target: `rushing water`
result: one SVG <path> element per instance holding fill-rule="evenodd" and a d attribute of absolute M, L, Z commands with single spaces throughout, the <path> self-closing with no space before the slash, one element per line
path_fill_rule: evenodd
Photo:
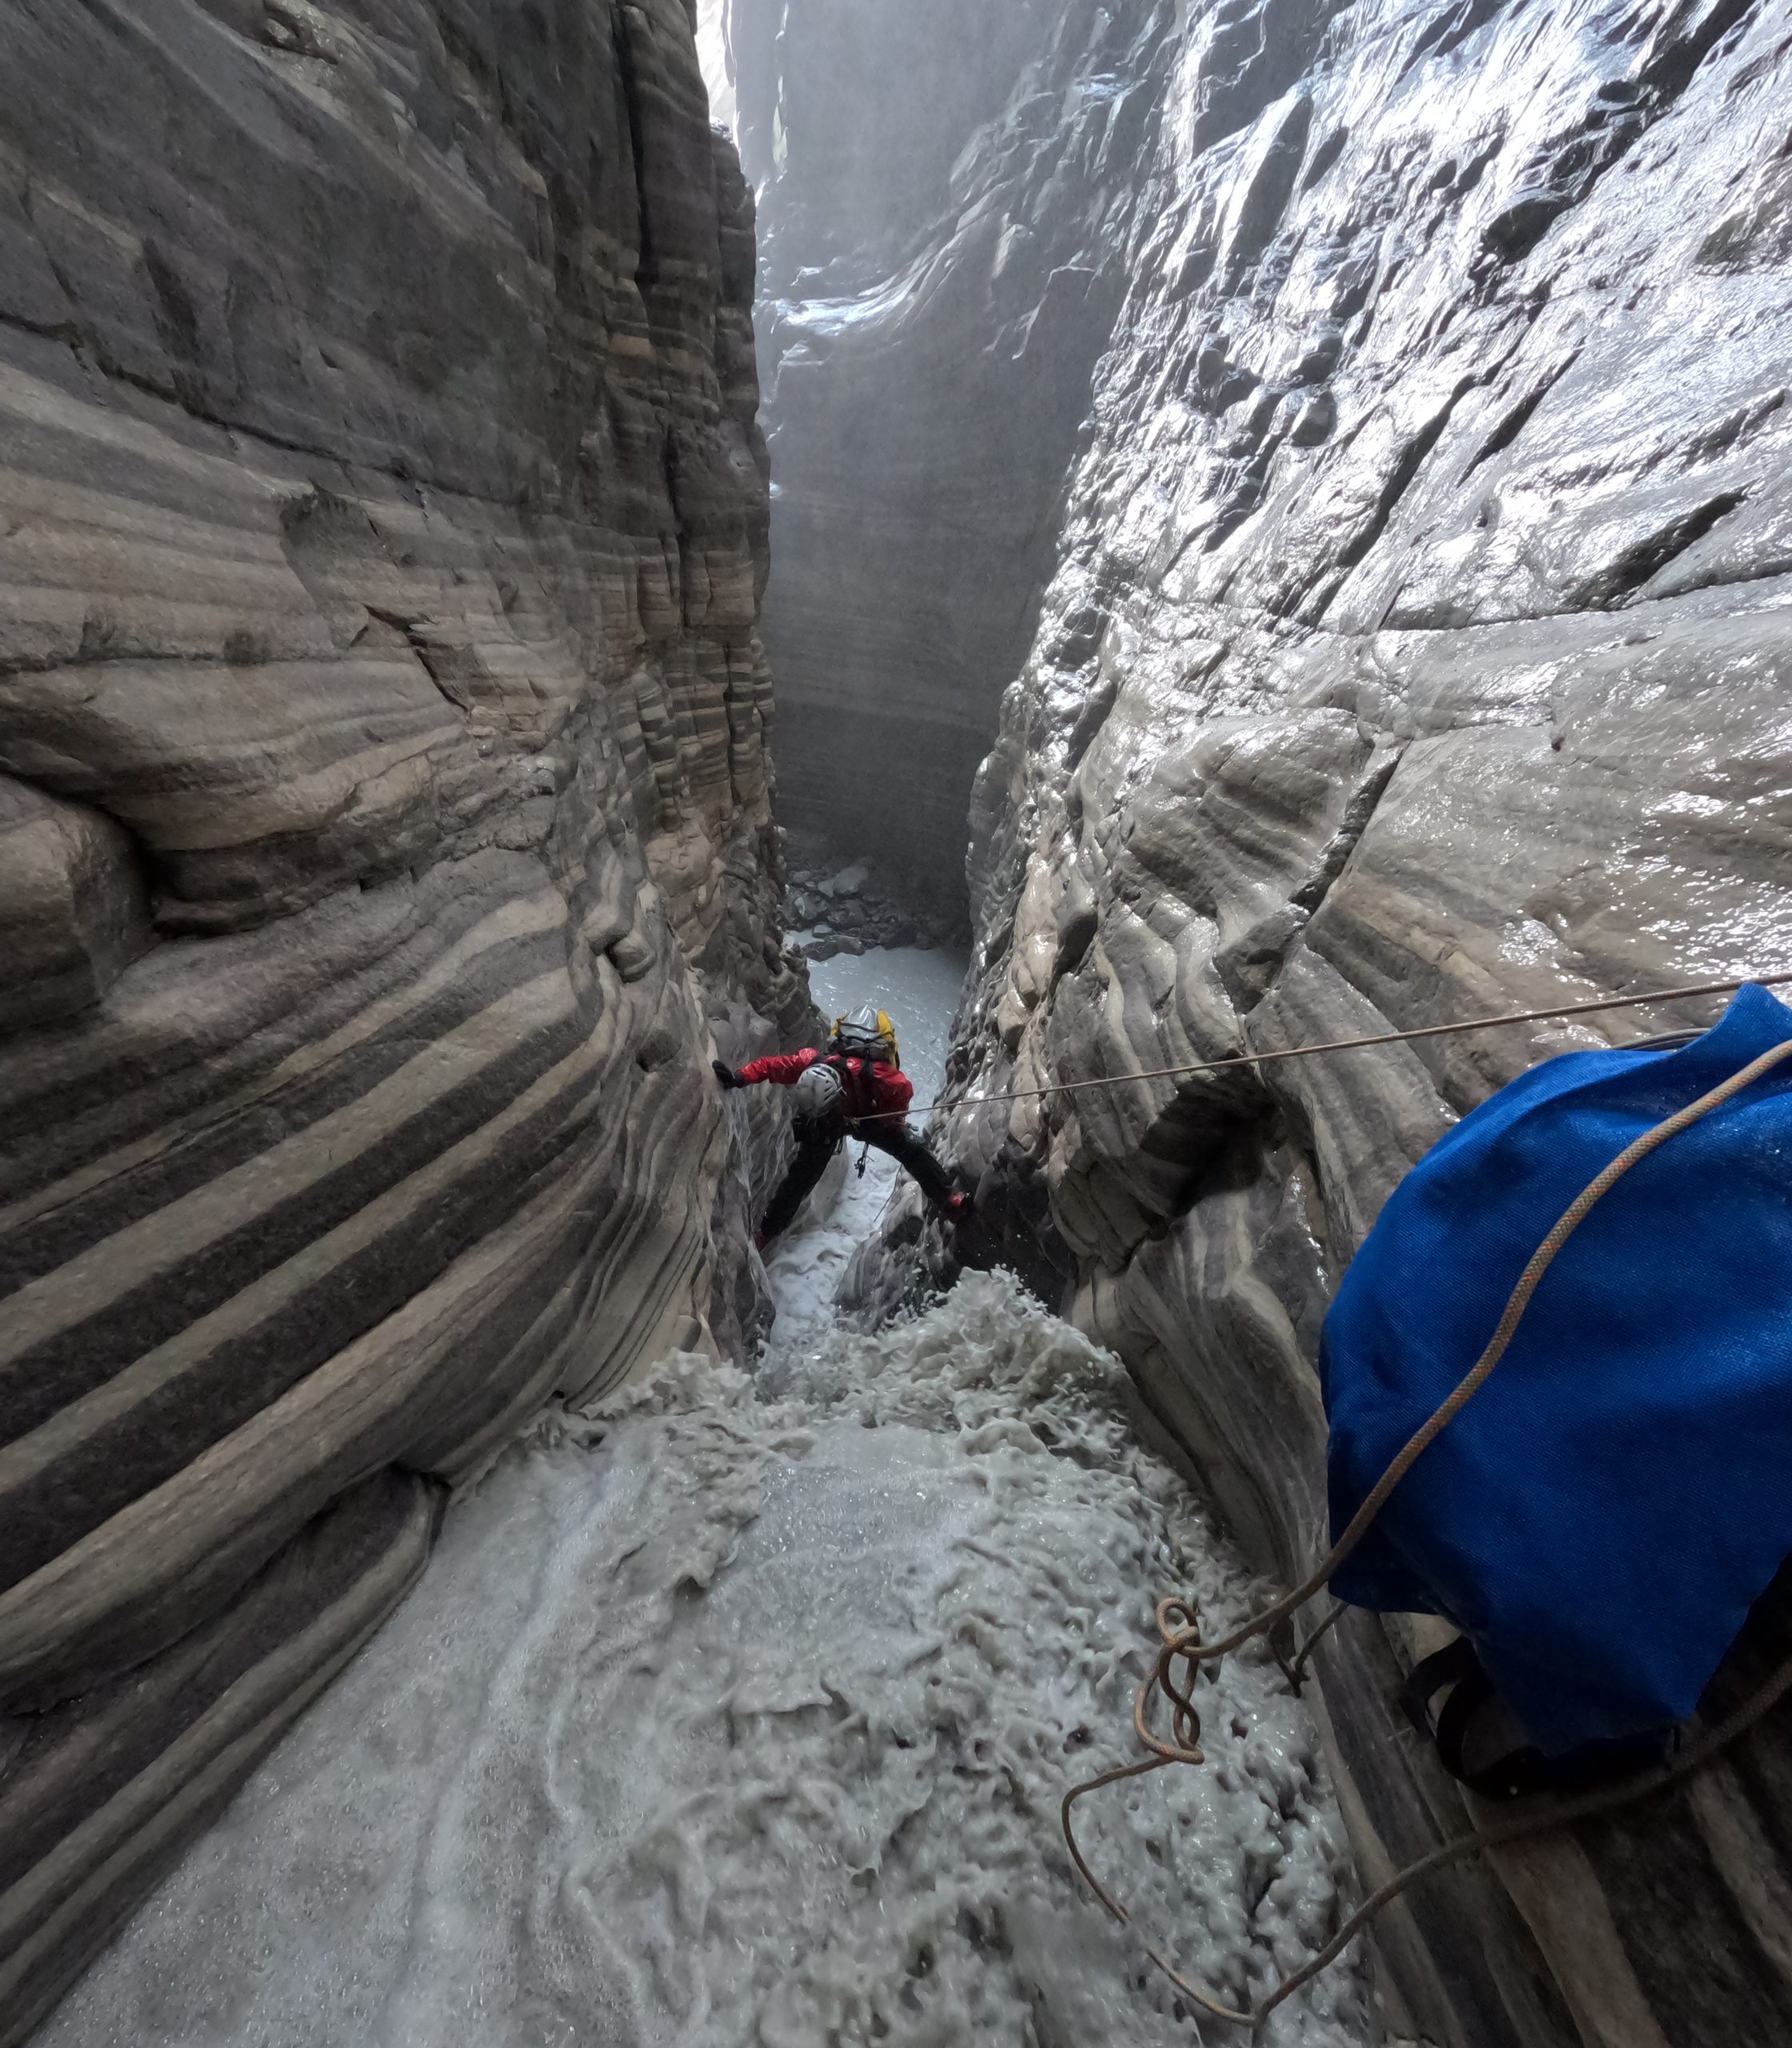
<path fill-rule="evenodd" d="M 887 1187 L 868 1176 L 772 1262 L 782 1312 L 773 1400 L 742 1372 L 681 1355 L 592 1422 L 546 1417 L 451 1512 L 422 1582 L 378 1638 L 286 1738 L 50 2022 L 42 2048 L 1136 2048 L 1197 2038 L 1165 1984 L 1074 1883 L 1057 1825 L 1065 1785 L 1134 1754 L 1128 1716 L 1158 1591 L 1191 1586 L 1214 1621 L 1242 1614 L 1251 1589 L 1178 1481 L 1133 1440 L 1120 1369 L 1001 1276 L 970 1275 L 928 1315 L 871 1338 L 828 1326 L 822 1291 Z M 1090 1853 L 1186 1964 L 1234 1999 L 1259 1994 L 1334 1924 L 1339 1837 L 1306 1717 L 1266 1662 L 1240 1658 L 1203 1690 L 1209 1767 L 1136 1779 L 1085 1803 Z M 900 1010 L 906 1059 L 925 1100 L 950 1008 L 950 968 L 931 955 L 869 955 L 825 977 L 824 1005 L 877 998 Z M 1278 2015 L 1270 2040 L 1339 2048 L 1364 2036 L 1360 1986 L 1346 1971 Z"/>

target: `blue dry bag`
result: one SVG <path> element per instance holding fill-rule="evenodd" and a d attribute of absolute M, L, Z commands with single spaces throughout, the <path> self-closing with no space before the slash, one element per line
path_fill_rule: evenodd
<path fill-rule="evenodd" d="M 1661 1728 L 1689 1715 L 1756 1600 L 1792 1547 L 1792 1064 L 1788 1061 L 1644 1158 L 1594 1206 L 1548 1268 L 1494 1373 L 1399 1483 L 1361 1545 L 1331 1579 L 1337 1596 L 1371 1610 L 1442 1614 L 1470 1637 L 1487 1673 L 1546 1755 Z M 1403 1446 L 1479 1358 L 1528 1260 L 1579 1191 L 1634 1139 L 1792 1034 L 1792 1011 L 1752 985 L 1736 996 L 1719 1024 L 1682 1048 L 1575 1053 L 1547 1061 L 1504 1088 L 1440 1139 L 1391 1196 L 1346 1274 L 1325 1325 L 1320 1370 L 1330 1429 L 1329 1494 L 1334 1538 Z"/>

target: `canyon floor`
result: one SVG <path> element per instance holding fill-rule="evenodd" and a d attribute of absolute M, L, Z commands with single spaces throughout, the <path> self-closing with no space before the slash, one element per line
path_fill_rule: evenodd
<path fill-rule="evenodd" d="M 404 2048 L 890 2044 L 1159 2044 L 1198 2038 L 1168 1986 L 1074 1884 L 1058 1826 L 1063 1787 L 1134 1753 L 1127 1718 L 1159 1591 L 1190 1586 L 1214 1618 L 1241 1615 L 1254 1590 L 1181 1482 L 1134 1439 L 1119 1366 L 1000 1275 L 969 1274 L 930 1312 L 874 1337 L 848 1331 L 830 1307 L 834 1282 L 886 1197 L 894 1166 L 874 1153 L 865 1178 L 838 1170 L 768 1269 L 780 1314 L 754 1374 L 679 1354 L 590 1420 L 550 1414 L 455 1502 L 422 1582 L 392 1622 L 260 1770 L 39 2034 L 40 2048 Z M 1158 1936 L 1228 1997 L 1259 1996 L 1336 1924 L 1342 1842 L 1309 1721 L 1266 1661 L 1231 1661 L 1201 1703 L 1211 1767 L 1138 1780 L 1090 1802 L 1089 1846 Z M 876 1000 L 896 1011 L 920 1102 L 936 1091 L 961 962 L 943 954 L 874 951 L 815 970 L 824 1009 Z M 1278 2015 L 1269 2040 L 1341 2048 L 1368 2034 L 1362 1983 L 1346 1966 Z"/>

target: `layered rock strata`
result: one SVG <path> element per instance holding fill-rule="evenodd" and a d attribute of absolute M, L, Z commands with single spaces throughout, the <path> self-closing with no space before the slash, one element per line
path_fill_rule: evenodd
<path fill-rule="evenodd" d="M 1377 2 L 1188 10 L 1136 211 L 1135 278 L 1098 381 L 1092 442 L 1076 471 L 1055 578 L 973 806 L 978 950 L 942 1141 L 972 1176 L 997 1246 L 1118 1353 L 1266 1569 L 1293 1578 L 1323 1549 L 1322 1417 L 1314 1361 L 1328 1294 L 1390 1188 L 1450 1122 L 1539 1058 L 1709 1019 L 1715 1006 L 1666 1006 L 1274 1065 L 1243 1075 L 1143 1078 L 1180 1063 L 1792 966 L 1792 469 L 1786 194 L 1792 53 L 1782 16 L 1738 0 L 1624 6 Z M 1381 1922 L 1378 1977 L 1393 2036 L 1480 2048 L 1670 2048 L 1791 2036 L 1792 1722 L 1783 1710 L 1681 1792 L 1433 1882 Z M 1394 1708 L 1397 1679 L 1435 1626 L 1352 1614 L 1320 1646 L 1320 1687 L 1360 1870 L 1370 1883 L 1464 1828 L 1465 1805 Z M 1788 1629 L 1770 1600 L 1708 1705 L 1725 1710 Z M 874 1294 L 890 1264 L 874 1256 L 858 1278 Z M 1075 1095 L 1006 1094 L 1099 1079 Z"/>
<path fill-rule="evenodd" d="M 682 0 L 582 0 L 548 14 L 462 0 L 24 1 L 0 38 L 0 2041 L 20 2041 L 74 1970 L 399 1596 L 424 1559 L 442 1493 L 550 1394 L 580 1401 L 674 1344 L 728 1345 L 754 1307 L 743 1273 L 747 1157 L 705 1083 L 714 1034 L 734 1058 L 802 1035 L 807 997 L 779 950 L 779 858 L 769 810 L 770 686 L 757 630 L 768 511 L 752 338 L 753 208 L 730 146 L 713 135 Z"/>
<path fill-rule="evenodd" d="M 764 271 L 758 322 L 776 485 L 774 573 L 766 603 L 766 639 L 779 682 L 781 804 L 792 826 L 821 834 L 844 858 L 874 850 L 928 886 L 962 890 L 966 806 L 976 767 L 996 734 L 1001 694 L 1022 662 L 1051 566 L 1064 476 L 1089 406 L 1090 375 L 1123 294 L 1140 161 L 1155 134 L 1172 0 L 724 0 L 742 158 L 762 196 Z"/>

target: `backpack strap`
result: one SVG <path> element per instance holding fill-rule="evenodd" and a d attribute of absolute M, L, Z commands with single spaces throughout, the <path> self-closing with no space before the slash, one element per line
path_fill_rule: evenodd
<path fill-rule="evenodd" d="M 871 1093 L 870 1061 L 859 1055 L 851 1053 L 828 1054 L 825 1062 L 838 1072 L 842 1086 L 842 1106 L 849 1122 L 855 1122 L 874 1112 L 875 1106 Z"/>
<path fill-rule="evenodd" d="M 1550 1758 L 1534 1745 L 1520 1744 L 1475 1770 L 1465 1761 L 1469 1738 L 1478 1714 L 1499 1698 L 1470 1639 L 1465 1635 L 1414 1666 L 1398 1693 L 1400 1704 L 1414 1729 L 1433 1743 L 1439 1761 L 1453 1778 L 1485 1798 L 1505 1802 L 1544 1790 L 1570 1795 L 1621 1778 L 1659 1761 L 1671 1737 L 1669 1731 L 1586 1743 L 1562 1756 Z M 1434 1719 L 1430 1702 L 1447 1687 L 1448 1697 Z"/>
<path fill-rule="evenodd" d="M 1476 1770 L 1467 1766 L 1465 1754 L 1470 1732 L 1478 1714 L 1497 1698 L 1497 1691 L 1470 1639 L 1464 1634 L 1443 1649 L 1419 1661 L 1408 1674 L 1398 1697 L 1414 1730 L 1432 1741 L 1440 1762 L 1452 1777 L 1485 1798 L 1505 1800 L 1561 1785 L 1558 1768 L 1533 1745 L 1520 1745 Z M 1431 1701 L 1447 1686 L 1448 1696 L 1434 1720 L 1430 1712 Z"/>
<path fill-rule="evenodd" d="M 1398 1695 L 1398 1703 L 1414 1730 L 1430 1740 L 1436 1732 L 1430 1714 L 1430 1702 L 1441 1690 L 1464 1682 L 1473 1671 L 1486 1678 L 1470 1638 L 1460 1634 L 1446 1646 L 1419 1660 L 1409 1671 Z"/>

